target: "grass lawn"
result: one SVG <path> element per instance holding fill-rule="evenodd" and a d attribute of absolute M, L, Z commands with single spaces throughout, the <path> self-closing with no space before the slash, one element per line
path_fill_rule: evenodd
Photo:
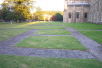
<path fill-rule="evenodd" d="M 41 22 L 33 25 L 46 25 L 44 26 L 51 25 L 61 25 L 63 23 L 61 22 Z"/>
<path fill-rule="evenodd" d="M 45 58 L 41 57 L 43 58 L 39 57 L 33 57 L 19 56 L 14 56 L 0 55 L 0 68 L 102 68 L 102 62 L 98 61 L 99 60 L 89 59 L 73 59 L 59 58 Z"/>
<path fill-rule="evenodd" d="M 95 41 L 96 41 L 101 44 L 102 44 L 102 31 L 78 31 L 81 33 L 87 36 Z"/>
<path fill-rule="evenodd" d="M 50 58 L 40 57 L 36 57 L 20 56 L 4 55 L 0 55 L 0 68 L 102 68 L 102 62 L 99 61 L 95 59 L 76 59 L 60 58 L 54 58 L 48 57 Z M 32 48 L 39 48 L 43 49 L 41 48 L 48 49 L 61 49 L 78 50 L 87 50 L 77 39 L 71 36 L 31 36 L 27 38 L 15 45 L 14 47 Z M 70 23 L 54 22 L 42 22 L 40 23 L 35 24 L 29 23 L 31 24 L 26 23 L 22 23 L 6 24 L 1 24 L 0 22 L 0 29 L 15 29 L 13 28 L 18 29 L 20 28 L 25 29 L 66 29 L 62 26 L 56 26 L 59 25 L 64 24 L 65 26 L 74 28 L 75 29 L 102 29 L 102 25 L 93 24 L 87 23 Z M 11 37 L 15 36 L 24 32 L 29 31 L 27 30 L 0 30 L 0 41 L 2 41 Z M 78 31 L 85 35 L 102 44 L 102 31 Z M 66 34 L 70 35 L 70 32 L 69 32 L 65 30 L 40 30 L 35 34 L 46 34 L 63 35 L 68 35 Z M 35 25 L 45 25 L 43 26 L 29 26 L 30 24 Z M 56 25 L 54 26 L 46 26 L 48 25 Z"/>
<path fill-rule="evenodd" d="M 61 27 L 62 22 L 35 22 L 29 23 L 25 22 L 21 23 L 17 23 L 9 24 L 1 22 L 0 25 L 0 29 L 65 29 L 62 25 Z M 28 26 L 30 25 L 39 25 L 37 26 Z M 43 26 L 38 26 L 40 25 L 45 25 Z M 55 25 L 53 26 L 48 26 L 50 25 Z M 61 26 L 56 26 L 59 25 Z"/>
<path fill-rule="evenodd" d="M 101 29 L 102 31 L 102 25 L 97 24 L 85 23 L 63 23 L 65 26 L 70 27 L 76 29 Z"/>
<path fill-rule="evenodd" d="M 11 24 L 3 23 L 1 24 L 0 22 L 0 29 L 11 29 L 18 28 L 19 29 L 18 25 L 19 26 L 24 25 L 28 23 L 24 22 L 22 23 L 15 23 Z"/>
<path fill-rule="evenodd" d="M 71 27 L 75 29 L 102 29 L 102 25 L 97 24 L 85 23 L 70 23 L 56 22 L 40 22 L 33 24 L 29 24 L 25 22 L 26 23 L 22 22 L 24 23 L 18 23 L 8 24 L 4 23 L 3 25 L 3 22 L 0 22 L 0 29 L 4 29 L 13 28 L 17 28 L 15 29 L 19 28 L 30 29 L 66 29 L 60 25 L 63 24 L 68 27 Z M 39 25 L 37 26 L 27 26 L 29 25 Z M 43 26 L 38 26 L 40 25 L 45 25 Z M 50 25 L 55 25 L 53 26 L 48 26 Z M 59 25 L 61 26 L 56 26 Z"/>
<path fill-rule="evenodd" d="M 15 27 L 20 24 L 0 24 L 0 29 L 10 29 Z"/>
<path fill-rule="evenodd" d="M 0 22 L 0 24 L 7 24 L 7 22 Z"/>
<path fill-rule="evenodd" d="M 19 27 L 19 28 L 22 28 L 22 29 L 65 29 L 63 26 L 22 26 L 22 27 Z M 17 27 L 18 28 L 18 27 Z"/>
<path fill-rule="evenodd" d="M 44 34 L 57 35 L 71 35 L 70 32 L 69 32 L 66 30 L 40 30 L 35 33 L 36 34 Z"/>
<path fill-rule="evenodd" d="M 65 49 L 78 50 L 86 50 L 86 49 L 78 40 L 73 37 L 67 36 L 61 37 L 63 36 L 32 36 L 30 37 L 29 37 L 15 45 L 15 47 L 19 47 L 32 48 L 42 48 L 46 49 L 44 48 L 51 49 Z"/>
<path fill-rule="evenodd" d="M 2 41 L 11 37 L 15 36 L 24 32 L 29 31 L 27 30 L 0 30 L 0 41 Z"/>

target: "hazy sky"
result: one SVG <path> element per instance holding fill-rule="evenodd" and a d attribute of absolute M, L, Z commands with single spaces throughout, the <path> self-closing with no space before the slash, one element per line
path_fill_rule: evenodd
<path fill-rule="evenodd" d="M 64 5 L 64 0 L 35 0 L 37 3 L 36 2 L 37 6 L 38 6 L 42 8 L 42 10 L 58 10 L 63 11 Z"/>
<path fill-rule="evenodd" d="M 43 11 L 44 10 L 49 11 L 53 10 L 57 11 L 55 10 L 63 11 L 64 5 L 64 0 L 34 0 L 36 1 L 35 5 L 41 7 Z M 0 4 L 2 1 L 4 0 L 0 0 Z"/>
<path fill-rule="evenodd" d="M 0 0 L 0 4 L 1 4 L 3 0 Z"/>

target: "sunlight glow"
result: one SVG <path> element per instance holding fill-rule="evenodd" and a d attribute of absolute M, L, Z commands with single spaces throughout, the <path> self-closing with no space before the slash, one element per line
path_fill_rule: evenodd
<path fill-rule="evenodd" d="M 26 24 L 15 27 L 16 28 L 27 26 L 35 24 L 40 23 L 40 21 L 38 22 L 34 22 L 26 23 Z"/>
<path fill-rule="evenodd" d="M 3 1 L 4 0 L 0 0 L 0 5 Z"/>
<path fill-rule="evenodd" d="M 36 2 L 36 6 L 38 6 L 42 8 L 42 10 L 47 11 L 53 11 L 51 10 L 58 11 L 63 11 L 64 7 L 64 0 L 35 0 Z"/>

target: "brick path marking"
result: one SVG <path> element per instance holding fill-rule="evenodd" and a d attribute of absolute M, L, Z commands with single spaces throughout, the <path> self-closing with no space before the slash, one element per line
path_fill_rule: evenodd
<path fill-rule="evenodd" d="M 30 30 L 14 37 L 8 39 L 4 41 L 0 42 L 0 54 L 6 55 L 10 55 L 25 56 L 29 56 L 44 57 L 48 57 L 63 58 L 73 58 L 88 59 L 100 59 L 98 60 L 102 61 L 102 48 L 101 44 L 100 44 L 85 36 L 74 29 L 67 27 L 66 27 L 63 25 L 61 25 L 67 29 L 72 35 L 46 35 L 38 34 L 40 35 L 36 34 L 33 34 L 38 30 Z M 14 45 L 28 37 L 30 36 L 72 36 L 79 40 L 89 51 L 72 50 L 68 50 L 52 49 L 43 49 L 29 48 L 25 48 L 13 47 Z"/>
<path fill-rule="evenodd" d="M 32 30 L 28 31 L 19 35 L 16 36 L 8 39 L 2 42 L 0 42 L 0 54 L 6 55 L 10 55 L 25 56 L 29 56 L 44 57 L 48 57 L 63 58 L 73 58 L 88 59 L 96 59 L 91 53 L 87 51 L 73 50 L 66 50 L 52 49 L 42 49 L 28 48 L 23 48 L 13 47 L 14 45 L 28 37 L 34 35 L 34 33 L 38 30 Z M 58 35 L 59 36 L 65 36 L 63 35 Z M 47 36 L 53 36 L 51 35 L 49 35 Z M 54 36 L 58 36 L 57 35 L 53 35 Z M 71 36 L 73 35 L 69 35 L 67 36 Z"/>
<path fill-rule="evenodd" d="M 97 56 L 95 57 L 101 61 L 102 61 L 102 45 L 91 39 L 84 35 L 80 33 L 74 29 L 69 27 L 66 27 L 66 31 L 67 30 L 77 39 L 91 52 L 94 56 Z"/>

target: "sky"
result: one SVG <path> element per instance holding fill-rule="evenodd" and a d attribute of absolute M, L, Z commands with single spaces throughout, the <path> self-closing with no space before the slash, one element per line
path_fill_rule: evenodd
<path fill-rule="evenodd" d="M 45 11 L 53 11 L 51 10 L 58 11 L 63 11 L 64 7 L 64 0 L 33 0 L 37 2 L 34 4 L 37 8 L 37 5 L 39 8 L 40 6 L 42 10 Z M 0 4 L 1 4 L 3 0 L 0 0 Z"/>
<path fill-rule="evenodd" d="M 0 0 L 0 5 L 3 1 L 4 0 Z"/>
<path fill-rule="evenodd" d="M 38 6 L 41 7 L 42 10 L 47 11 L 53 11 L 51 10 L 58 11 L 63 11 L 64 7 L 64 0 L 34 0 L 37 2 L 35 3 L 37 7 Z"/>

